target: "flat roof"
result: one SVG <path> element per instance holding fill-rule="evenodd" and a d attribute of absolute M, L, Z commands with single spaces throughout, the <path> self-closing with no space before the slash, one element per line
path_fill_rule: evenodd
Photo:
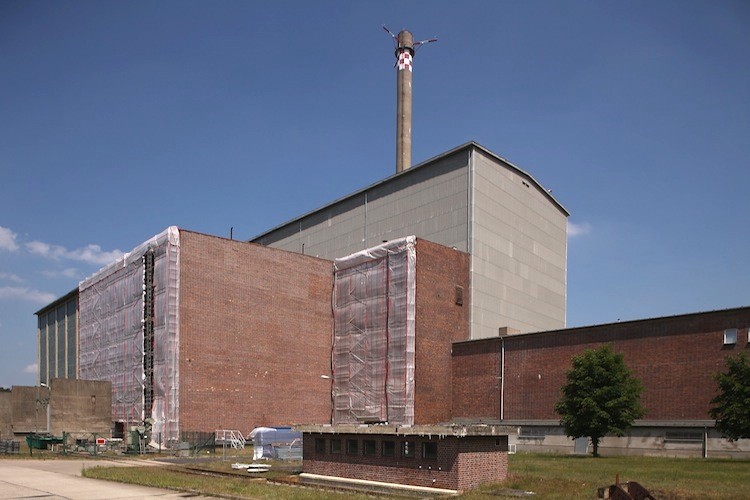
<path fill-rule="evenodd" d="M 79 292 L 77 287 L 59 298 L 48 304 L 34 313 L 34 314 L 38 316 L 52 309 L 56 308 L 60 305 L 77 296 Z"/>
<path fill-rule="evenodd" d="M 750 306 L 742 306 L 732 308 L 713 310 L 672 315 L 606 323 L 551 330 L 510 334 L 505 334 L 496 336 L 477 339 L 465 340 L 453 342 L 453 344 L 457 344 L 472 343 L 486 341 L 496 341 L 500 339 L 522 338 L 532 336 L 563 333 L 593 329 L 617 325 L 622 326 L 634 325 L 639 323 L 663 321 L 673 319 L 688 318 L 692 316 L 708 315 L 713 314 L 722 314 L 736 312 L 746 312 L 750 315 Z"/>
<path fill-rule="evenodd" d="M 268 230 L 249 239 L 248 241 L 253 242 L 275 231 L 335 205 L 359 195 L 374 188 L 388 183 L 397 178 L 408 175 L 417 170 L 424 168 L 429 168 L 430 165 L 444 158 L 452 155 L 464 150 L 476 149 L 504 164 L 509 168 L 530 181 L 543 193 L 546 198 L 550 201 L 562 212 L 568 217 L 570 214 L 561 203 L 552 196 L 551 192 L 543 187 L 532 175 L 500 156 L 474 141 L 470 141 L 402 171 L 394 174 L 359 190 L 334 200 L 316 209 L 312 210 L 278 225 Z"/>
<path fill-rule="evenodd" d="M 411 436 L 449 436 L 458 437 L 481 436 L 504 436 L 516 432 L 515 427 L 499 424 L 469 423 L 455 423 L 428 425 L 402 426 L 382 424 L 369 425 L 365 424 L 327 424 L 297 425 L 293 427 L 299 432 L 311 434 L 353 434 L 376 435 Z"/>

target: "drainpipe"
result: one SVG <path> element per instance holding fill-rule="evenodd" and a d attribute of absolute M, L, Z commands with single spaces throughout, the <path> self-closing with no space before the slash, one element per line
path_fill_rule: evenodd
<path fill-rule="evenodd" d="M 51 395 L 51 388 L 48 384 L 40 383 L 40 386 L 46 388 L 48 392 L 47 396 L 42 402 L 46 407 L 46 433 L 51 435 L 51 409 L 50 405 Z"/>
<path fill-rule="evenodd" d="M 703 458 L 708 458 L 708 430 L 707 426 L 704 426 L 703 439 Z"/>

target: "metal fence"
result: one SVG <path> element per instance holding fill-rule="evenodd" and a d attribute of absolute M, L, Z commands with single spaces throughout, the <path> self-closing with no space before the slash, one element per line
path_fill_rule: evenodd
<path fill-rule="evenodd" d="M 14 454 L 18 454 L 20 450 L 20 442 L 11 440 L 0 440 L 0 454 L 5 455 Z"/>
<path fill-rule="evenodd" d="M 192 455 L 197 455 L 204 451 L 211 453 L 216 453 L 216 434 L 213 432 L 187 431 L 180 432 L 180 440 L 175 451 L 184 453 L 188 453 Z"/>

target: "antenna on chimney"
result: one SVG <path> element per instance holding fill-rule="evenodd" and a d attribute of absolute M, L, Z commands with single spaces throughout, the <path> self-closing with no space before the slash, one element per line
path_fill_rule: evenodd
<path fill-rule="evenodd" d="M 394 39 L 397 74 L 397 118 L 396 171 L 400 172 L 411 167 L 411 132 L 412 110 L 412 83 L 413 57 L 418 48 L 428 43 L 437 42 L 437 37 L 416 42 L 413 41 L 413 36 L 408 30 L 403 30 L 397 35 L 391 32 L 384 24 L 383 29 Z"/>

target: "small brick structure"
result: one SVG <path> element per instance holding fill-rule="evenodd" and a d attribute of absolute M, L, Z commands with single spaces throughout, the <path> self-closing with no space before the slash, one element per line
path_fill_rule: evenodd
<path fill-rule="evenodd" d="M 508 434 L 514 430 L 506 426 L 490 425 L 424 425 L 408 427 L 381 425 L 311 425 L 297 426 L 297 430 L 303 432 L 303 478 L 308 474 L 461 491 L 475 488 L 484 483 L 504 481 L 508 474 Z"/>

